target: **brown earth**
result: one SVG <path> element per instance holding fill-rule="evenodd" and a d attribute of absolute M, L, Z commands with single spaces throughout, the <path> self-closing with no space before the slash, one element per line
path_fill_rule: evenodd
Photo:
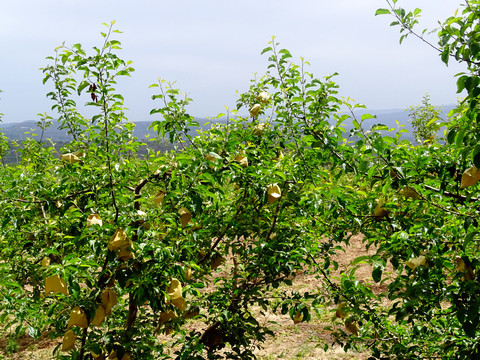
<path fill-rule="evenodd" d="M 334 310 L 327 312 L 320 320 L 314 315 L 309 323 L 294 324 L 291 318 L 287 315 L 276 314 L 272 313 L 261 320 L 274 332 L 275 336 L 268 339 L 256 353 L 260 360 L 266 360 L 283 359 L 288 360 L 299 359 L 314 360 L 332 359 L 336 360 L 343 359 L 349 359 L 366 360 L 368 356 L 367 352 L 359 353 L 350 351 L 346 353 L 339 345 L 333 345 L 333 339 L 329 331 L 324 328 L 333 325 Z M 0 360 L 5 359 L 24 360 L 22 359 L 41 360 L 52 359 L 53 350 L 60 343 L 61 339 L 52 340 L 45 336 L 34 342 L 30 336 L 26 335 L 13 344 L 6 339 L 0 339 Z M 350 245 L 343 253 L 338 253 L 336 260 L 340 263 L 339 271 L 347 270 L 354 258 L 371 253 L 365 250 L 362 236 L 358 235 L 351 238 Z M 313 275 L 301 274 L 294 281 L 293 286 L 296 290 L 307 289 L 314 289 L 321 286 L 321 281 Z M 364 263 L 356 272 L 359 279 L 371 283 L 371 268 Z M 329 345 L 327 352 L 323 349 L 325 345 Z"/>

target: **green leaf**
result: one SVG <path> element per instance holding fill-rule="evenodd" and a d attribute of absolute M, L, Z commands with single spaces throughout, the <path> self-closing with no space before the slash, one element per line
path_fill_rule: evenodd
<path fill-rule="evenodd" d="M 461 93 L 465 88 L 465 83 L 466 81 L 469 77 L 466 75 L 462 75 L 464 76 L 459 77 L 457 81 L 457 93 Z"/>
<path fill-rule="evenodd" d="M 274 50 L 270 47 L 266 47 L 268 48 L 264 48 L 261 53 L 262 56 L 264 53 Z"/>
<path fill-rule="evenodd" d="M 373 280 L 377 283 L 381 281 L 381 279 L 383 271 L 383 267 L 381 266 L 375 266 L 372 272 L 372 276 Z"/>
<path fill-rule="evenodd" d="M 365 120 L 377 118 L 376 115 L 372 115 L 367 113 L 368 114 L 364 114 L 361 116 L 361 120 L 363 121 Z"/>
<path fill-rule="evenodd" d="M 376 124 L 371 127 L 371 131 L 387 131 L 389 130 L 388 126 L 381 124 Z"/>
<path fill-rule="evenodd" d="M 82 81 L 78 87 L 77 91 L 79 96 L 80 94 L 81 96 L 81 93 L 86 87 L 90 85 L 91 84 L 87 81 L 86 80 Z"/>
<path fill-rule="evenodd" d="M 461 130 L 460 132 L 459 130 L 455 137 L 455 143 L 457 146 L 461 146 L 463 144 L 463 140 L 466 134 L 466 132 L 465 130 Z"/>
<path fill-rule="evenodd" d="M 449 144 L 453 144 L 455 142 L 456 132 L 457 134 L 457 129 L 454 128 L 450 130 L 447 135 L 447 140 Z"/>
<path fill-rule="evenodd" d="M 391 14 L 391 11 L 389 9 L 381 8 L 379 9 L 377 9 L 375 13 L 376 17 L 378 15 Z"/>

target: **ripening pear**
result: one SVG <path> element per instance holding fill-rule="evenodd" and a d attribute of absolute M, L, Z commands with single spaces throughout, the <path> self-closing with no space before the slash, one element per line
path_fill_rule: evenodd
<path fill-rule="evenodd" d="M 383 200 L 379 200 L 374 210 L 373 216 L 377 218 L 381 218 L 386 216 L 390 213 L 389 212 L 388 210 L 384 208 L 384 202 Z"/>
<path fill-rule="evenodd" d="M 255 98 L 258 100 L 263 103 L 268 103 L 270 99 L 270 94 L 265 91 L 261 91 L 257 97 Z"/>
<path fill-rule="evenodd" d="M 220 266 L 224 263 L 225 263 L 225 258 L 219 254 L 216 254 L 211 260 L 211 270 L 214 270 Z"/>
<path fill-rule="evenodd" d="M 457 256 L 455 259 L 455 268 L 457 272 L 465 273 L 464 274 L 464 279 L 468 281 L 473 280 L 475 275 L 473 269 L 468 265 L 465 262 L 461 257 Z"/>
<path fill-rule="evenodd" d="M 179 280 L 175 278 L 172 278 L 167 288 L 167 293 L 170 299 L 172 300 L 183 297 L 182 296 L 182 286 Z"/>
<path fill-rule="evenodd" d="M 185 298 L 181 297 L 174 299 L 171 300 L 172 305 L 176 307 L 178 310 L 183 311 L 186 309 L 186 303 L 187 305 Z"/>
<path fill-rule="evenodd" d="M 410 199 L 412 199 L 417 200 L 422 198 L 420 196 L 415 189 L 408 187 L 406 187 L 403 189 L 403 193 L 405 200 Z"/>
<path fill-rule="evenodd" d="M 267 126 L 266 123 L 259 123 L 254 127 L 252 131 L 253 135 L 254 135 L 258 136 L 262 134 L 262 133 L 266 127 Z"/>
<path fill-rule="evenodd" d="M 69 293 L 65 280 L 64 280 L 58 275 L 54 275 L 47 277 L 45 281 L 45 294 L 47 295 L 52 292 L 55 294 L 60 293 L 65 295 L 69 295 Z"/>
<path fill-rule="evenodd" d="M 183 207 L 182 207 L 178 212 L 180 216 L 180 220 L 182 225 L 182 227 L 186 227 L 189 222 L 190 222 L 191 218 L 191 214 L 189 210 L 187 208 Z"/>
<path fill-rule="evenodd" d="M 87 227 L 92 226 L 98 224 L 100 227 L 103 226 L 103 222 L 101 217 L 97 214 L 91 214 L 87 219 L 87 223 L 86 225 Z"/>
<path fill-rule="evenodd" d="M 133 247 L 133 244 L 131 240 L 129 239 L 127 239 L 127 244 L 121 247 L 119 252 L 118 253 L 118 259 L 123 261 L 127 261 L 130 259 L 136 258 L 135 257 L 132 251 Z"/>
<path fill-rule="evenodd" d="M 192 271 L 191 267 L 188 267 L 185 272 L 185 280 L 189 281 L 191 279 L 193 271 Z"/>
<path fill-rule="evenodd" d="M 304 317 L 302 312 L 300 311 L 298 312 L 297 312 L 293 318 L 294 324 L 298 324 L 298 323 L 302 322 Z"/>
<path fill-rule="evenodd" d="M 68 330 L 64 335 L 62 343 L 61 351 L 68 351 L 74 349 L 75 349 L 75 342 L 77 338 L 76 334 L 71 330 Z"/>
<path fill-rule="evenodd" d="M 250 110 L 250 117 L 254 118 L 255 117 L 258 115 L 261 109 L 261 105 L 259 104 L 255 104 Z"/>
<path fill-rule="evenodd" d="M 244 155 L 235 155 L 237 156 L 233 159 L 236 161 L 244 168 L 248 167 L 248 158 Z"/>
<path fill-rule="evenodd" d="M 173 310 L 169 310 L 166 312 L 161 312 L 159 318 L 159 324 L 163 324 L 171 320 L 176 318 L 177 316 Z"/>
<path fill-rule="evenodd" d="M 127 237 L 126 233 L 123 229 L 119 228 L 111 238 L 109 241 L 108 245 L 108 249 L 112 251 L 118 250 L 122 247 L 129 245 L 131 242 Z"/>
<path fill-rule="evenodd" d="M 462 173 L 461 184 L 461 189 L 471 186 L 475 185 L 480 179 L 480 173 L 479 169 L 475 166 L 473 166 L 464 171 L 463 175 Z"/>
<path fill-rule="evenodd" d="M 51 261 L 49 257 L 44 257 L 41 262 L 41 266 L 44 267 L 48 267 L 50 265 Z"/>
<path fill-rule="evenodd" d="M 67 329 L 73 326 L 77 326 L 81 328 L 87 328 L 88 326 L 88 321 L 84 310 L 78 306 L 77 306 L 71 311 L 69 320 L 67 325 Z"/>
<path fill-rule="evenodd" d="M 92 319 L 91 324 L 93 326 L 101 326 L 105 319 L 105 307 L 102 305 L 98 305 L 97 309 L 96 309 L 94 318 Z"/>
<path fill-rule="evenodd" d="M 101 300 L 101 304 L 104 306 L 106 315 L 110 315 L 112 307 L 116 305 L 117 303 L 117 296 L 113 289 L 109 288 L 107 288 L 102 291 L 100 298 Z"/>
<path fill-rule="evenodd" d="M 358 327 L 356 321 L 351 319 L 345 321 L 345 327 L 347 331 L 355 335 L 359 334 L 358 333 Z"/>
<path fill-rule="evenodd" d="M 276 202 L 281 196 L 281 190 L 278 184 L 271 184 L 273 185 L 269 185 L 267 189 L 268 199 L 269 204 L 272 204 Z"/>
<path fill-rule="evenodd" d="M 346 304 L 344 302 L 340 302 L 337 306 L 336 313 L 336 317 L 339 318 L 345 318 L 347 314 L 346 308 Z"/>
<path fill-rule="evenodd" d="M 71 153 L 61 154 L 60 158 L 62 162 L 72 164 L 80 162 L 81 160 L 78 156 L 73 153 Z"/>
<path fill-rule="evenodd" d="M 404 263 L 407 266 L 413 270 L 417 268 L 419 266 L 425 266 L 426 264 L 426 260 L 425 256 L 422 255 L 415 258 L 410 259 Z"/>
<path fill-rule="evenodd" d="M 206 154 L 205 157 L 206 159 L 210 161 L 215 162 L 218 160 L 217 157 L 213 156 L 215 155 L 210 154 Z"/>
<path fill-rule="evenodd" d="M 155 195 L 154 202 L 155 204 L 159 205 L 163 205 L 164 203 L 165 196 L 165 192 L 161 190 Z"/>

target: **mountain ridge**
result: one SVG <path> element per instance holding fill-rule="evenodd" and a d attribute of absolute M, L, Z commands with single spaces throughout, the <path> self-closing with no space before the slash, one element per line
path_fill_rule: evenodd
<path fill-rule="evenodd" d="M 360 116 L 368 113 L 376 116 L 376 117 L 365 121 L 365 125 L 370 126 L 376 124 L 383 124 L 391 128 L 398 128 L 400 124 L 411 133 L 413 129 L 409 120 L 408 114 L 408 110 L 396 109 L 373 110 L 363 109 L 355 110 L 355 116 Z M 3 132 L 9 140 L 21 141 L 35 134 L 39 137 L 42 131 L 36 125 L 36 120 L 27 120 L 19 122 L 0 123 L 0 132 Z M 66 142 L 71 140 L 71 137 L 67 134 L 66 130 L 61 130 L 54 124 L 45 130 L 43 139 L 50 139 L 53 141 L 62 141 Z M 139 121 L 135 123 L 134 135 L 140 139 L 144 139 L 147 135 L 151 137 L 156 135 L 153 129 L 148 129 L 154 120 L 151 121 Z M 209 128 L 208 124 L 225 122 L 217 119 L 213 120 L 199 117 L 194 118 L 199 124 L 199 128 L 192 128 L 190 135 L 195 135 L 196 130 L 203 128 Z M 445 119 L 449 111 L 455 107 L 454 105 L 448 105 L 446 106 L 441 106 L 442 115 Z M 344 124 L 348 132 L 352 127 L 351 121 Z"/>

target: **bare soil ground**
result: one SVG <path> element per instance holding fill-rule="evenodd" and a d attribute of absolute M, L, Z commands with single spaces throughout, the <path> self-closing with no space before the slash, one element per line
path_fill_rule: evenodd
<path fill-rule="evenodd" d="M 288 315 L 284 315 L 271 313 L 262 320 L 269 326 L 275 335 L 266 341 L 260 349 L 256 351 L 259 360 L 273 360 L 277 359 L 292 360 L 296 359 L 317 360 L 331 359 L 336 360 L 350 359 L 365 360 L 368 356 L 367 352 L 359 353 L 350 351 L 346 353 L 339 345 L 332 346 L 333 339 L 329 331 L 324 328 L 331 325 L 332 312 L 323 319 L 318 319 L 313 314 L 311 322 L 294 324 Z M 9 343 L 7 339 L 0 339 L 0 360 L 5 359 L 21 360 L 25 359 L 36 360 L 43 360 L 52 359 L 53 349 L 60 343 L 61 339 L 51 340 L 46 336 L 35 342 L 28 336 L 24 336 L 15 344 Z M 362 235 L 352 237 L 349 246 L 344 253 L 338 254 L 336 259 L 340 265 L 339 271 L 345 271 L 356 257 L 364 255 L 368 253 L 365 249 Z M 314 289 L 320 285 L 320 281 L 315 276 L 302 274 L 295 279 L 293 286 L 297 289 Z M 360 279 L 371 283 L 371 268 L 367 265 L 362 265 L 356 272 Z M 330 345 L 326 353 L 323 348 L 325 344 Z"/>

